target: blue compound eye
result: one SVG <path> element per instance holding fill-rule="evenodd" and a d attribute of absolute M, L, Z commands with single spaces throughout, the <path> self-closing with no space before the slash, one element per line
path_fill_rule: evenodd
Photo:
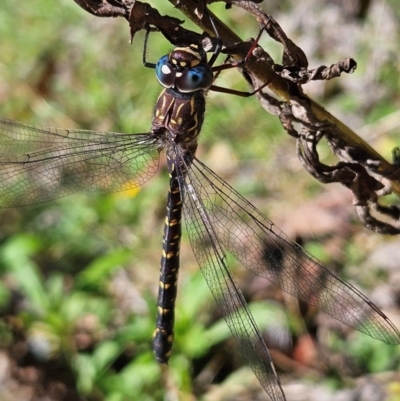
<path fill-rule="evenodd" d="M 199 65 L 195 67 L 189 69 L 182 72 L 182 76 L 177 73 L 175 79 L 177 88 L 180 92 L 187 93 L 202 89 L 206 89 L 210 87 L 213 81 L 213 75 L 212 71 L 209 66 L 204 64 L 205 65 Z"/>
<path fill-rule="evenodd" d="M 168 54 L 160 58 L 156 65 L 156 76 L 161 85 L 167 88 L 169 88 L 173 86 L 175 82 L 176 74 L 176 72 L 173 67 L 169 62 Z"/>

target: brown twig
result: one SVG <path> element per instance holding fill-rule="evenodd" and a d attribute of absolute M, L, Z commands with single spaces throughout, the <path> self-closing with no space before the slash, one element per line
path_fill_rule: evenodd
<path fill-rule="evenodd" d="M 395 234 L 400 232 L 398 210 L 396 206 L 383 207 L 378 202 L 379 196 L 394 192 L 400 195 L 400 178 L 399 167 L 388 162 L 344 124 L 303 93 L 302 85 L 312 80 L 326 80 L 338 77 L 343 73 L 352 73 L 356 67 L 355 61 L 351 59 L 342 60 L 328 67 L 323 66 L 308 70 L 307 58 L 303 51 L 288 37 L 276 21 L 256 4 L 259 1 L 241 0 L 224 0 L 228 6 L 237 6 L 250 13 L 273 40 L 279 42 L 283 48 L 281 61 L 277 64 L 263 49 L 256 47 L 248 58 L 252 43 L 241 41 L 237 35 L 208 10 L 204 10 L 204 2 L 195 0 L 169 0 L 173 5 L 211 37 L 215 35 L 210 18 L 215 22 L 218 34 L 224 46 L 224 52 L 236 60 L 247 59 L 240 67 L 246 79 L 254 87 L 262 83 L 268 82 L 268 87 L 277 98 L 262 92 L 257 95 L 262 105 L 268 112 L 278 115 L 285 130 L 298 140 L 298 155 L 307 171 L 322 182 L 340 182 L 353 192 L 355 206 L 361 220 L 368 228 L 383 233 Z M 174 17 L 160 15 L 158 11 L 147 3 L 131 0 L 75 0 L 82 8 L 95 15 L 105 17 L 123 16 L 130 22 L 131 38 L 139 30 L 152 26 L 161 31 L 168 40 L 175 45 L 187 45 L 191 43 L 204 44 L 204 36 L 181 27 L 182 21 Z M 335 166 L 327 166 L 320 163 L 317 151 L 316 144 L 324 136 L 339 161 Z M 393 224 L 382 222 L 370 214 L 372 209 L 382 214 L 388 215 L 394 220 Z M 295 122 L 301 124 L 303 128 L 299 133 L 294 127 Z"/>

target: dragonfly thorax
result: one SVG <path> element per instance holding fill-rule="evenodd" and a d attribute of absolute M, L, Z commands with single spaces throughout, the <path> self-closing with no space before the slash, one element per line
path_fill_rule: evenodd
<path fill-rule="evenodd" d="M 160 58 L 156 65 L 156 76 L 161 85 L 166 88 L 170 88 L 181 93 L 190 93 L 207 89 L 212 85 L 213 79 L 213 73 L 211 68 L 207 63 L 205 55 L 198 52 L 195 47 L 191 46 L 190 47 L 176 48 L 170 53 Z"/>

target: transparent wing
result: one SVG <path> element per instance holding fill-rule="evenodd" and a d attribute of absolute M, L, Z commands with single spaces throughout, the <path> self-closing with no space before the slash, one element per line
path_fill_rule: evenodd
<path fill-rule="evenodd" d="M 0 207 L 2 208 L 39 203 L 68 195 L 79 190 L 90 191 L 113 192 L 132 189 L 141 185 L 152 177 L 158 169 L 159 157 L 156 141 L 150 134 L 133 134 L 101 133 L 93 131 L 59 129 L 55 128 L 43 128 L 10 120 L 0 119 Z"/>
<path fill-rule="evenodd" d="M 223 251 L 221 251 L 221 261 L 207 260 L 207 239 L 205 223 L 200 224 L 199 219 L 204 217 L 215 232 L 212 238 L 218 241 L 218 246 L 227 250 L 248 269 L 257 275 L 269 279 L 285 291 L 310 304 L 318 306 L 321 310 L 338 320 L 374 338 L 392 344 L 400 344 L 400 333 L 384 313 L 352 285 L 341 279 L 322 265 L 299 245 L 292 241 L 268 219 L 228 184 L 194 157 L 188 178 L 187 192 L 195 191 L 197 202 L 201 205 L 201 209 L 195 209 L 198 207 L 187 193 L 185 199 L 189 205 L 186 207 L 193 244 L 199 254 L 198 259 L 205 267 L 206 274 L 215 275 L 210 284 L 216 294 L 224 296 L 222 303 L 229 305 L 232 292 L 223 289 L 225 277 L 221 272 L 224 264 Z M 214 265 L 218 266 L 218 271 L 213 272 Z M 195 218 L 189 215 L 195 214 Z"/>
<path fill-rule="evenodd" d="M 238 343 L 239 347 L 264 389 L 274 401 L 282 401 L 286 399 L 282 389 L 270 355 L 259 330 L 249 310 L 245 300 L 240 290 L 237 286 L 227 265 L 222 242 L 214 226 L 215 218 L 211 209 L 203 205 L 209 201 L 208 195 L 201 179 L 195 176 L 189 168 L 188 173 L 178 172 L 181 195 L 183 200 L 185 221 L 193 251 L 209 287 L 234 337 Z"/>

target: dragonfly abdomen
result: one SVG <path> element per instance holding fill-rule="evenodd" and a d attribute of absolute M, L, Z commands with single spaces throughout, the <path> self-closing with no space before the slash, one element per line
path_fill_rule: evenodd
<path fill-rule="evenodd" d="M 159 289 L 157 307 L 157 313 L 156 328 L 153 337 L 153 346 L 157 361 L 160 363 L 167 363 L 170 356 L 174 337 L 173 329 L 174 325 L 174 312 L 177 289 L 177 283 L 179 268 L 179 255 L 181 235 L 181 227 L 182 205 L 178 182 L 174 175 L 171 175 L 167 204 L 167 210 L 164 229 L 163 244 L 160 272 Z"/>

